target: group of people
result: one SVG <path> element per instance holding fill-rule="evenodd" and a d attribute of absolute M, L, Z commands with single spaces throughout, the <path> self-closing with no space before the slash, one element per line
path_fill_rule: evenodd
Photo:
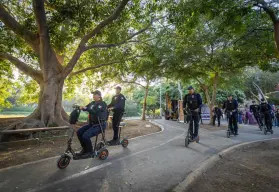
<path fill-rule="evenodd" d="M 108 120 L 109 111 L 113 111 L 113 116 L 112 123 L 114 134 L 112 140 L 108 142 L 110 145 L 114 145 L 118 143 L 119 137 L 118 133 L 119 129 L 119 124 L 122 118 L 125 108 L 125 102 L 126 98 L 121 93 L 121 87 L 117 86 L 116 89 L 116 95 L 112 99 L 110 104 L 108 105 L 102 100 L 102 96 L 100 91 L 96 90 L 97 91 L 92 92 L 93 96 L 93 101 L 85 106 L 81 106 L 79 110 L 87 111 L 89 114 L 89 123 L 83 126 L 77 130 L 77 136 L 82 147 L 82 150 L 78 153 L 76 155 L 82 158 L 86 158 L 92 156 L 93 150 L 92 144 L 90 138 L 96 136 L 101 133 L 101 129 L 105 129 L 107 124 L 106 125 L 107 118 Z"/>
<path fill-rule="evenodd" d="M 112 123 L 114 134 L 113 139 L 109 142 L 111 146 L 118 143 L 119 137 L 118 133 L 119 129 L 119 124 L 122 118 L 125 108 L 125 102 L 126 98 L 121 93 L 121 87 L 117 86 L 116 89 L 116 95 L 112 99 L 111 103 L 108 106 L 102 99 L 101 92 L 97 90 L 92 92 L 93 96 L 93 101 L 87 105 L 79 108 L 81 110 L 89 112 L 89 124 L 82 127 L 77 130 L 77 135 L 81 145 L 83 149 L 76 155 L 86 157 L 91 156 L 93 151 L 92 144 L 90 138 L 97 135 L 101 133 L 101 128 L 106 129 L 106 121 L 108 117 L 108 111 L 113 111 L 113 116 Z M 200 94 L 195 92 L 194 88 L 190 85 L 188 88 L 188 94 L 185 95 L 183 102 L 183 107 L 186 112 L 188 119 L 190 123 L 189 126 L 191 138 L 193 141 L 198 139 L 199 135 L 199 121 L 201 120 L 201 116 L 202 98 Z M 260 104 L 256 105 L 254 101 L 250 108 L 259 126 L 263 126 L 263 118 L 268 130 L 272 129 L 272 124 L 271 107 L 263 98 Z M 228 95 L 227 99 L 224 103 L 222 108 L 226 115 L 228 119 L 229 126 L 231 131 L 234 135 L 238 135 L 238 103 L 236 99 L 233 99 L 233 95 Z M 218 107 L 214 107 L 212 113 L 213 111 L 213 125 L 215 125 L 215 121 L 218 120 L 218 126 L 220 126 L 220 121 L 223 114 L 222 110 Z M 279 121 L 279 108 L 276 113 L 276 116 Z"/>
<path fill-rule="evenodd" d="M 189 126 L 191 138 L 192 140 L 196 140 L 198 137 L 199 125 L 200 117 L 201 119 L 200 111 L 202 104 L 202 99 L 199 93 L 195 93 L 194 87 L 190 86 L 188 88 L 188 94 L 184 96 L 183 104 L 183 108 L 188 117 L 187 118 L 190 122 Z M 231 133 L 238 136 L 238 104 L 237 100 L 233 98 L 233 97 L 230 93 L 224 103 L 222 109 L 218 107 L 214 107 L 212 110 L 213 114 L 213 126 L 215 126 L 216 119 L 219 127 L 220 125 L 221 117 L 223 117 L 223 111 L 226 115 Z M 272 110 L 271 106 L 267 103 L 265 99 L 263 98 L 258 106 L 253 100 L 253 105 L 250 106 L 250 109 L 254 116 L 259 126 L 261 127 L 265 124 L 268 131 L 272 130 Z M 277 121 L 279 125 L 279 109 L 276 110 L 275 117 Z"/>
<path fill-rule="evenodd" d="M 258 105 L 257 105 L 254 100 L 253 103 L 250 107 L 250 111 L 253 115 L 256 120 L 259 127 L 262 127 L 264 123 L 265 124 L 268 130 L 272 130 L 273 122 L 273 118 L 275 118 L 279 119 L 279 109 L 277 109 L 277 111 L 274 116 L 273 110 L 270 104 L 269 104 L 264 100 L 266 99 L 261 99 L 261 103 Z"/>

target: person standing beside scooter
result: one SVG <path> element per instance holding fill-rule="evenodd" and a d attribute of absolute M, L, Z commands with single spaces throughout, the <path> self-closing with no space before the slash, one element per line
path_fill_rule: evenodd
<path fill-rule="evenodd" d="M 238 125 L 237 121 L 238 113 L 238 104 L 237 100 L 233 99 L 232 95 L 230 94 L 229 93 L 227 101 L 225 101 L 223 105 L 223 109 L 225 109 L 225 112 L 229 118 L 229 126 L 231 130 L 234 135 L 238 135 Z"/>
<path fill-rule="evenodd" d="M 189 111 L 188 115 L 190 115 L 190 124 L 189 126 L 190 130 L 190 134 L 192 138 L 193 141 L 197 140 L 199 135 L 198 136 L 199 126 L 199 111 L 201 107 L 202 103 L 202 99 L 200 94 L 196 93 L 195 92 L 194 88 L 191 86 L 188 87 L 188 91 L 189 91 L 187 95 L 185 95 L 183 103 L 183 107 L 185 110 L 186 106 L 188 111 Z M 193 130 L 193 123 L 194 125 L 194 133 Z"/>
<path fill-rule="evenodd" d="M 108 105 L 108 109 L 113 111 L 113 116 L 112 123 L 114 134 L 113 139 L 110 141 L 109 142 L 110 145 L 117 145 L 119 141 L 119 125 L 122 118 L 123 114 L 125 110 L 125 101 L 126 99 L 123 94 L 121 94 L 122 87 L 118 86 L 114 89 L 116 89 L 116 94 L 112 99 L 111 103 Z"/>

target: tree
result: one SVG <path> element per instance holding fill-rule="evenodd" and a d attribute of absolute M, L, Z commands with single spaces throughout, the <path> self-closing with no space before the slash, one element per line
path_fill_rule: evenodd
<path fill-rule="evenodd" d="M 1 47 L 0 52 L 1 66 L 8 61 L 18 68 L 21 72 L 30 77 L 39 85 L 40 89 L 37 109 L 26 119 L 24 124 L 18 127 L 23 127 L 26 123 L 30 123 L 29 126 L 39 126 L 55 124 L 60 125 L 66 124 L 67 115 L 62 107 L 62 92 L 65 81 L 69 76 L 73 76 L 89 70 L 91 70 L 121 62 L 114 59 L 129 56 L 129 50 L 120 57 L 112 58 L 112 62 L 101 63 L 94 56 L 98 53 L 97 49 L 117 47 L 130 42 L 133 38 L 146 31 L 151 25 L 153 21 L 143 16 L 150 13 L 149 8 L 154 6 L 151 2 L 144 5 L 137 1 L 129 3 L 129 0 L 96 2 L 95 0 L 67 1 L 43 0 L 23 1 L 12 0 L 14 1 L 2 1 L 0 5 L 0 19 Z M 75 67 L 78 71 L 73 71 Z M 110 54 L 111 50 L 106 52 Z M 91 59 L 90 63 L 86 62 Z M 138 12 L 141 8 L 142 12 Z"/>

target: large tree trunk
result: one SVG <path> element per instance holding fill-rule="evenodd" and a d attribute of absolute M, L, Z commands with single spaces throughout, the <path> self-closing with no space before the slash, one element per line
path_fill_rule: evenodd
<path fill-rule="evenodd" d="M 142 115 L 141 120 L 146 120 L 146 107 L 148 94 L 149 88 L 149 84 L 148 82 L 145 88 L 145 93 L 143 105 Z"/>

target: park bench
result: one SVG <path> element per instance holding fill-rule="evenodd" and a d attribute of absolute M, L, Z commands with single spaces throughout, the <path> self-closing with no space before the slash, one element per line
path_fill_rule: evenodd
<path fill-rule="evenodd" d="M 26 133 L 36 133 L 36 137 L 34 139 L 33 134 L 31 134 L 31 138 L 27 140 L 37 140 L 39 143 L 40 144 L 41 137 L 41 133 L 47 131 L 64 131 L 62 130 L 68 131 L 70 127 L 68 126 L 63 126 L 59 127 L 53 127 L 35 128 L 22 129 L 12 130 L 6 130 L 0 131 L 0 135 L 8 135 Z M 67 135 L 62 135 L 65 136 Z M 17 142 L 19 141 L 14 141 Z M 6 142 L 9 143 L 11 142 Z M 21 139 L 20 141 L 22 141 Z M 25 139 L 24 141 L 26 141 Z"/>

